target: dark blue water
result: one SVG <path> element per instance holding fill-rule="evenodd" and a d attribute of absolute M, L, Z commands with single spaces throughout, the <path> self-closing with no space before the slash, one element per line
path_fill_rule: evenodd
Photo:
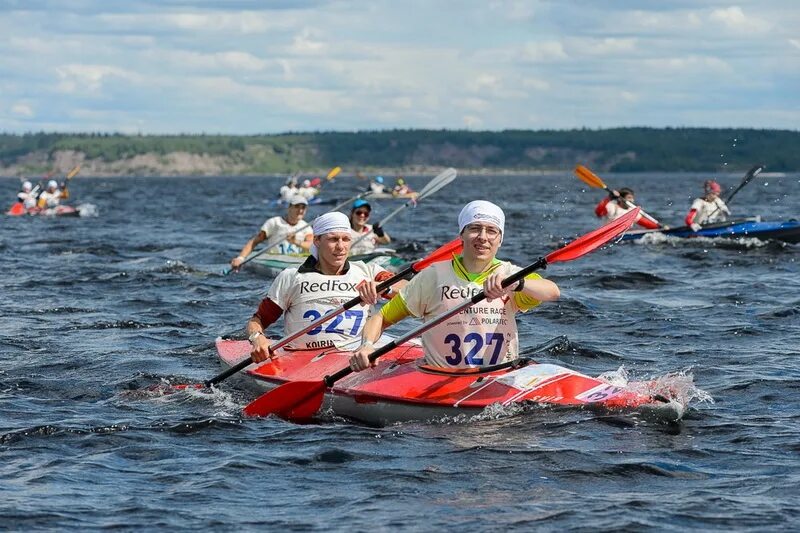
<path fill-rule="evenodd" d="M 275 419 L 244 420 L 238 412 L 252 396 L 228 381 L 212 394 L 188 392 L 159 396 L 141 390 L 160 381 L 198 382 L 219 372 L 213 342 L 216 336 L 239 332 L 270 283 L 250 272 L 224 277 L 218 273 L 267 216 L 275 214 L 258 200 L 272 195 L 282 181 L 268 178 L 75 179 L 73 198 L 96 205 L 100 216 L 74 219 L 2 218 L 0 234 L 0 529 L 54 528 L 331 529 L 496 529 L 587 530 L 647 529 L 760 530 L 792 529 L 800 518 L 800 345 L 799 247 L 744 241 L 683 241 L 617 245 L 569 263 L 553 265 L 545 273 L 561 286 L 563 299 L 520 317 L 521 345 L 532 346 L 561 334 L 570 342 L 542 358 L 595 375 L 609 371 L 639 379 L 660 377 L 679 381 L 696 397 L 683 421 L 666 425 L 625 416 L 603 416 L 579 410 L 533 409 L 523 413 L 433 424 L 407 424 L 377 429 L 336 421 L 304 427 Z M 523 265 L 597 225 L 591 209 L 602 195 L 568 174 L 532 177 L 462 177 L 387 227 L 408 257 L 418 257 L 455 236 L 457 212 L 466 201 L 482 197 L 502 204 L 509 218 L 502 254 Z M 660 175 L 608 176 L 610 186 L 633 186 L 641 203 L 669 223 L 678 224 L 706 176 Z M 759 214 L 767 218 L 799 216 L 800 179 L 793 177 L 756 179 L 731 204 L 738 214 Z M 342 178 L 325 192 L 343 198 L 353 195 L 354 182 Z M 8 201 L 15 195 L 17 180 L 5 179 L 0 187 Z M 377 203 L 375 219 L 397 204 Z M 720 177 L 724 185 L 735 185 L 741 176 Z M 426 180 L 411 178 L 418 190 Z"/>

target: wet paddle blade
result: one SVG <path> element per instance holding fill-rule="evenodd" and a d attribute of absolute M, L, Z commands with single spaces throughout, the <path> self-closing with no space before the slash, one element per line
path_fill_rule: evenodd
<path fill-rule="evenodd" d="M 640 208 L 637 207 L 616 220 L 612 221 L 589 233 L 584 235 L 565 246 L 547 255 L 546 259 L 548 263 L 561 262 L 569 261 L 582 256 L 596 249 L 610 241 L 630 228 L 636 220 L 640 212 Z"/>
<path fill-rule="evenodd" d="M 457 176 L 457 171 L 453 168 L 448 168 L 435 177 L 420 191 L 415 200 L 419 201 L 433 194 L 454 180 Z"/>
<path fill-rule="evenodd" d="M 325 179 L 329 181 L 335 178 L 341 171 L 341 167 L 337 166 L 330 170 Z"/>
<path fill-rule="evenodd" d="M 461 253 L 463 246 L 463 242 L 460 237 L 440 247 L 423 259 L 413 264 L 412 268 L 415 272 L 419 272 L 434 263 L 450 259 L 455 254 Z"/>
<path fill-rule="evenodd" d="M 17 216 L 22 215 L 26 213 L 26 211 L 23 204 L 18 202 L 12 205 L 7 214 Z"/>
<path fill-rule="evenodd" d="M 592 187 L 606 189 L 606 184 L 599 177 L 586 167 L 578 164 L 574 171 L 578 178 L 588 185 Z"/>
<path fill-rule="evenodd" d="M 323 402 L 326 385 L 324 381 L 299 381 L 286 383 L 258 397 L 244 408 L 243 412 L 246 416 L 255 417 L 262 417 L 270 415 L 275 415 L 288 421 L 301 421 L 311 419 L 319 410 Z"/>

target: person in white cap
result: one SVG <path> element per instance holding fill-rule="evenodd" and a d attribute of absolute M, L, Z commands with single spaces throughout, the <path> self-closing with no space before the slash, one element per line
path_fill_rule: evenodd
<path fill-rule="evenodd" d="M 423 333 L 422 339 L 426 365 L 455 371 L 496 365 L 517 359 L 519 351 L 515 314 L 520 311 L 524 312 L 546 301 L 556 300 L 561 295 L 557 285 L 535 273 L 530 274 L 516 285 L 505 288 L 501 287 L 502 280 L 521 269 L 495 257 L 504 237 L 505 216 L 500 207 L 487 201 L 477 200 L 465 205 L 458 218 L 459 231 L 463 244 L 463 255 L 454 257 L 452 261 L 433 264 L 415 277 L 365 325 L 362 345 L 351 358 L 351 368 L 359 372 L 370 367 L 368 357 L 375 350 L 374 344 L 384 329 L 408 316 L 415 316 L 427 321 L 446 311 L 453 309 L 484 289 L 487 299 Z"/>
<path fill-rule="evenodd" d="M 265 221 L 258 233 L 245 244 L 237 257 L 233 258 L 230 263 L 234 269 L 239 267 L 244 261 L 247 255 L 251 253 L 256 245 L 268 239 L 273 243 L 278 239 L 279 243 L 272 248 L 272 253 L 285 254 L 294 254 L 307 252 L 311 248 L 312 234 L 311 226 L 303 220 L 308 207 L 308 200 L 300 195 L 296 195 L 290 199 L 285 217 L 275 216 Z"/>
<path fill-rule="evenodd" d="M 302 182 L 302 186 L 298 190 L 298 194 L 304 196 L 307 200 L 311 200 L 315 198 L 319 194 L 319 190 L 312 185 L 310 180 L 307 179 Z"/>
<path fill-rule="evenodd" d="M 33 188 L 33 184 L 29 181 L 24 181 L 22 185 L 22 190 L 18 193 L 17 197 L 19 202 L 22 203 L 25 209 L 30 209 L 36 206 L 37 200 L 37 195 Z"/>
<path fill-rule="evenodd" d="M 49 180 L 45 191 L 40 194 L 38 200 L 38 207 L 43 208 L 54 208 L 58 206 L 62 197 L 62 193 L 59 189 L 58 184 L 56 180 Z"/>
<path fill-rule="evenodd" d="M 293 177 L 289 177 L 281 188 L 279 194 L 281 202 L 288 205 L 291 198 L 298 194 L 298 189 L 296 179 Z"/>
<path fill-rule="evenodd" d="M 393 275 L 380 266 L 347 260 L 352 239 L 348 217 L 338 211 L 319 216 L 313 223 L 314 236 L 311 256 L 300 267 L 283 270 L 276 278 L 255 314 L 248 322 L 246 328 L 252 347 L 251 356 L 256 363 L 268 359 L 270 342 L 264 335 L 264 328 L 275 322 L 280 316 L 284 315 L 284 331 L 288 334 L 301 330 L 313 321 L 357 296 L 362 298 L 363 304 L 352 308 L 326 323 L 309 331 L 287 345 L 287 349 L 313 349 L 344 345 L 360 338 L 362 328 L 378 297 L 376 285 Z M 401 281 L 394 287 L 402 287 L 405 283 Z"/>

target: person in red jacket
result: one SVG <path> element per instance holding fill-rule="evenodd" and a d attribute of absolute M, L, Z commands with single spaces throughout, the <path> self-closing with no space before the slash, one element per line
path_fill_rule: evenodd
<path fill-rule="evenodd" d="M 715 180 L 708 180 L 704 182 L 704 196 L 700 198 L 696 198 L 693 202 L 685 220 L 686 225 L 691 227 L 695 231 L 699 231 L 703 224 L 719 222 L 727 219 L 727 215 L 731 213 L 724 201 L 720 197 L 721 187 Z"/>
<path fill-rule="evenodd" d="M 612 221 L 619 218 L 635 207 L 634 202 L 635 198 L 633 190 L 629 188 L 623 188 L 618 191 L 613 190 L 610 195 L 598 203 L 595 209 L 595 214 L 606 222 Z M 635 222 L 646 229 L 659 229 L 664 227 L 656 220 L 642 211 Z"/>

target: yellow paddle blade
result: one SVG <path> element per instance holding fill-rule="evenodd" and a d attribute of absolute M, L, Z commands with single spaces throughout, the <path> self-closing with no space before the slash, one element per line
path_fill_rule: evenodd
<path fill-rule="evenodd" d="M 605 189 L 606 187 L 605 183 L 599 177 L 586 167 L 579 164 L 575 169 L 575 173 L 578 177 L 580 179 L 588 185 L 592 187 L 601 188 Z"/>
<path fill-rule="evenodd" d="M 76 175 L 77 175 L 80 170 L 81 167 L 82 166 L 78 165 L 70 171 L 66 176 L 66 180 L 70 180 L 71 179 Z"/>
<path fill-rule="evenodd" d="M 330 170 L 326 177 L 327 180 L 331 180 L 337 176 L 341 171 L 341 167 L 337 166 Z"/>

